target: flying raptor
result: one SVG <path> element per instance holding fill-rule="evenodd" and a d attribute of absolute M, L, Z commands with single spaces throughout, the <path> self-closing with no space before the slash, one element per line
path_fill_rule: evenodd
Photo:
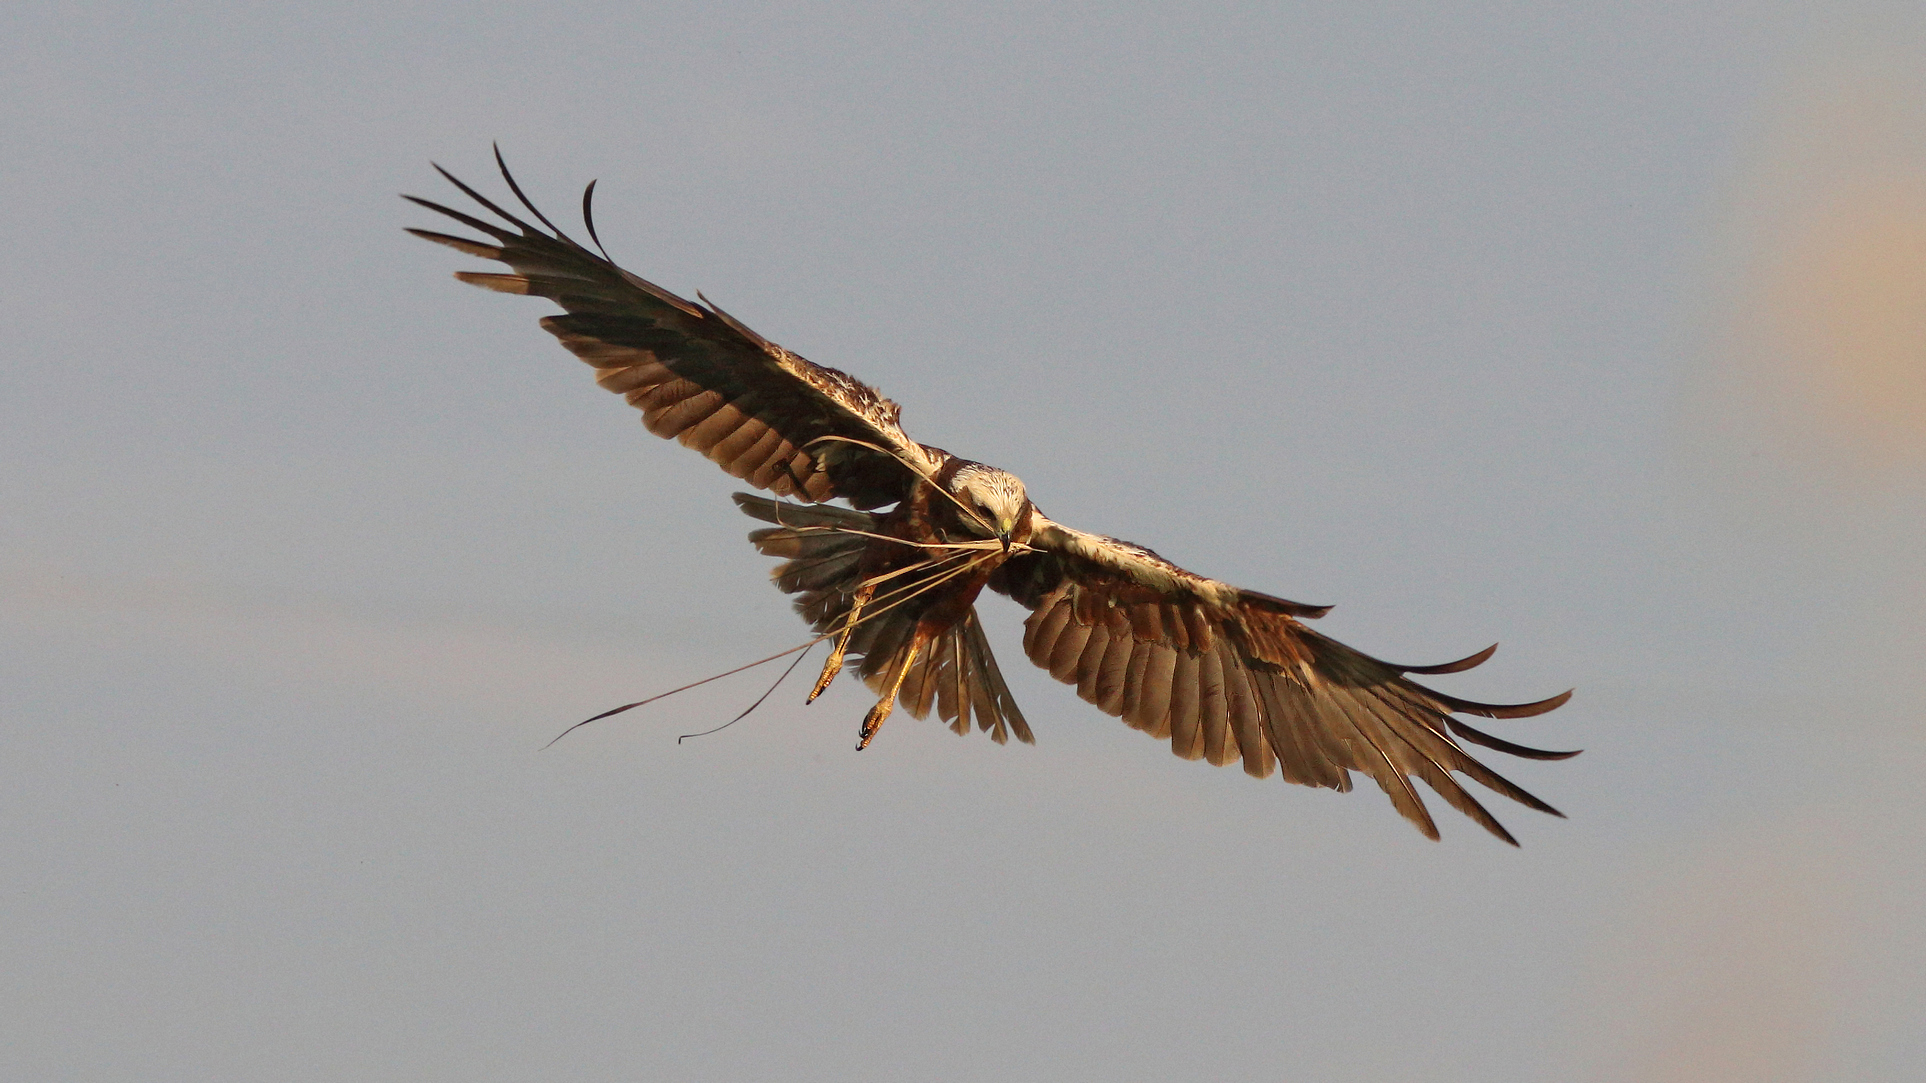
<path fill-rule="evenodd" d="M 986 587 L 1030 609 L 1022 644 L 1029 658 L 1106 713 L 1168 744 L 1178 756 L 1224 765 L 1239 760 L 1248 775 L 1348 791 L 1353 771 L 1369 776 L 1426 836 L 1439 836 L 1414 780 L 1509 844 L 1517 841 L 1456 778 L 1457 774 L 1540 812 L 1561 814 L 1468 754 L 1459 741 L 1530 759 L 1562 759 L 1577 754 L 1525 747 L 1481 731 L 1454 715 L 1507 719 L 1543 714 L 1565 703 L 1571 692 L 1524 704 L 1486 704 L 1455 698 L 1408 679 L 1464 671 L 1489 659 L 1495 646 L 1454 662 L 1425 666 L 1380 662 L 1302 624 L 1327 610 L 1195 575 L 1142 546 L 1062 525 L 1046 517 L 1011 473 L 915 441 L 901 428 L 899 406 L 845 372 L 818 366 L 768 340 L 699 295 L 693 303 L 615 265 L 594 232 L 591 181 L 581 209 L 593 252 L 553 225 L 525 196 L 496 152 L 508 189 L 540 227 L 511 214 L 438 166 L 440 174 L 500 221 L 491 222 L 425 199 L 404 197 L 486 236 L 484 241 L 416 228 L 407 232 L 507 266 L 510 273 L 457 272 L 458 280 L 497 291 L 548 298 L 565 310 L 539 322 L 570 351 L 593 367 L 602 387 L 626 397 L 651 432 L 699 451 L 733 476 L 776 496 L 734 495 L 743 512 L 770 525 L 749 535 L 760 552 L 783 559 L 772 577 L 832 651 L 809 697 L 813 702 L 847 662 L 880 697 L 862 721 L 857 748 L 867 747 L 898 702 L 918 719 L 934 711 L 960 735 L 975 725 L 999 743 L 1034 739 L 999 670 L 973 604 Z"/>

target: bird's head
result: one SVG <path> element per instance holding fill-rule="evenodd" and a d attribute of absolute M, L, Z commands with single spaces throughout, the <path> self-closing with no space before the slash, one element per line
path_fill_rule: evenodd
<path fill-rule="evenodd" d="M 1000 540 L 1007 552 L 1013 542 L 1027 541 L 1030 525 L 1030 502 L 1020 479 L 1003 470 L 978 464 L 969 464 L 958 471 L 950 482 L 950 492 L 961 506 L 958 517 L 963 529 L 970 534 Z"/>

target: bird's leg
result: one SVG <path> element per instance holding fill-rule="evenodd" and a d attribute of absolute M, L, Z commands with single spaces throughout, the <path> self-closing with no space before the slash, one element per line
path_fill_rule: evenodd
<path fill-rule="evenodd" d="M 899 691 L 919 651 L 931 636 L 920 620 L 910 642 L 904 650 L 890 680 L 886 691 L 865 717 L 859 735 L 858 751 L 865 749 L 893 710 Z"/>
<path fill-rule="evenodd" d="M 823 668 L 818 680 L 806 699 L 805 704 L 813 703 L 831 684 L 842 668 L 848 646 L 863 609 L 873 595 L 875 588 L 874 583 L 866 583 L 856 591 L 843 629 Z"/>

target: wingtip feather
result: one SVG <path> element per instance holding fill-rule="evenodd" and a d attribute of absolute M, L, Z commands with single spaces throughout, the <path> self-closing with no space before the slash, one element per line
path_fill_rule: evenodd
<path fill-rule="evenodd" d="M 501 259 L 502 248 L 464 238 L 428 230 L 409 227 L 404 227 L 405 232 L 426 240 L 454 248 L 467 254 L 489 259 Z"/>
<path fill-rule="evenodd" d="M 1571 699 L 1576 689 L 1569 689 L 1562 693 L 1542 700 L 1519 704 L 1488 704 L 1451 697 L 1427 688 L 1426 693 L 1448 707 L 1451 711 L 1497 719 L 1511 719 L 1533 717 L 1547 713 L 1563 705 Z"/>
<path fill-rule="evenodd" d="M 497 142 L 491 144 L 498 169 L 511 191 L 523 206 L 554 233 L 556 237 L 572 246 L 579 247 L 535 206 L 524 193 L 506 165 L 504 157 Z"/>
<path fill-rule="evenodd" d="M 1439 675 L 1463 672 L 1479 666 L 1492 657 L 1499 646 L 1495 643 L 1480 651 L 1455 661 L 1427 666 L 1409 666 L 1386 663 L 1406 674 Z"/>
<path fill-rule="evenodd" d="M 1522 758 L 1546 761 L 1556 761 L 1569 759 L 1579 754 L 1584 750 L 1554 751 L 1520 745 L 1486 733 L 1448 715 L 1444 717 L 1452 732 L 1459 737 L 1478 745 Z"/>
<path fill-rule="evenodd" d="M 527 278 L 519 275 L 477 272 L 455 272 L 454 277 L 462 282 L 499 292 L 520 295 L 528 295 L 530 291 L 530 283 Z"/>
<path fill-rule="evenodd" d="M 528 224 L 502 208 L 459 179 L 438 164 L 430 162 L 434 169 L 454 186 L 482 206 L 527 234 L 536 232 Z"/>

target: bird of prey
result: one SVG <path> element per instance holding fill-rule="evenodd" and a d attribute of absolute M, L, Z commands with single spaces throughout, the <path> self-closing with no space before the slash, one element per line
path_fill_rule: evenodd
<path fill-rule="evenodd" d="M 1439 832 L 1414 783 L 1419 781 L 1502 840 L 1517 841 L 1454 776 L 1461 776 L 1536 810 L 1562 815 L 1467 753 L 1459 740 L 1529 759 L 1561 759 L 1577 754 L 1524 747 L 1474 728 L 1454 715 L 1507 719 L 1543 714 L 1567 702 L 1569 692 L 1531 703 L 1500 705 L 1458 699 L 1408 679 L 1466 671 L 1490 658 L 1496 646 L 1453 662 L 1426 666 L 1385 663 L 1315 632 L 1302 623 L 1328 610 L 1245 589 L 1179 568 L 1147 548 L 1048 519 L 1013 474 L 913 440 L 901 425 L 898 405 L 843 371 L 819 366 L 764 338 L 702 296 L 691 302 L 614 264 L 594 231 L 591 181 L 581 211 L 593 252 L 553 225 L 524 195 L 496 150 L 496 161 L 509 190 L 539 226 L 511 214 L 438 166 L 440 174 L 498 220 L 492 222 L 416 196 L 404 197 L 482 234 L 483 240 L 414 228 L 412 234 L 507 266 L 509 273 L 457 272 L 458 280 L 500 292 L 548 298 L 565 311 L 539 321 L 567 349 L 594 368 L 600 386 L 626 397 L 651 432 L 699 451 L 734 477 L 779 499 L 737 493 L 740 510 L 770 525 L 749 535 L 760 552 L 783 560 L 772 577 L 832 651 L 809 697 L 813 702 L 847 662 L 880 697 L 861 723 L 858 748 L 867 747 L 897 702 L 918 719 L 934 711 L 960 735 L 975 725 L 999 743 L 1034 739 L 999 670 L 973 604 L 986 587 L 1029 608 L 1022 644 L 1030 659 L 1103 711 L 1169 745 L 1176 755 L 1223 765 L 1240 760 L 1246 774 L 1347 791 L 1354 771 L 1369 776 L 1428 838 Z"/>

